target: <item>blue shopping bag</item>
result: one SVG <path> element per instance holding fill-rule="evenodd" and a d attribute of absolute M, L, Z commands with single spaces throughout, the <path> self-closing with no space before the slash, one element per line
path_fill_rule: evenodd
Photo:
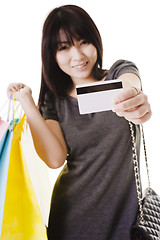
<path fill-rule="evenodd" d="M 0 142 L 0 234 L 1 236 L 2 223 L 3 219 L 3 215 L 5 199 L 6 188 L 8 173 L 9 162 L 10 156 L 11 144 L 12 142 L 13 132 L 8 129 L 7 130 L 4 134 L 2 139 Z"/>
<path fill-rule="evenodd" d="M 14 119 L 14 115 L 13 118 L 13 119 L 10 123 L 9 119 L 11 100 L 11 98 L 10 97 L 8 111 L 7 121 L 4 121 L 0 116 L 0 235 L 1 237 L 2 226 L 4 210 L 5 200 L 6 190 L 8 174 L 9 164 L 11 147 L 12 143 L 13 133 L 14 126 L 19 122 L 19 119 Z M 6 105 L 5 103 L 4 107 Z"/>

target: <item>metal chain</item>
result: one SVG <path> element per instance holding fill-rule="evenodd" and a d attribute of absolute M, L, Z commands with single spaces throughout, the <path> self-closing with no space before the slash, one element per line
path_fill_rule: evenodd
<path fill-rule="evenodd" d="M 137 154 L 136 143 L 134 133 L 133 124 L 129 121 L 130 130 L 131 134 L 132 145 L 133 159 L 134 170 L 136 186 L 138 201 L 140 216 L 139 214 L 140 218 L 141 219 L 139 220 L 144 222 L 143 214 L 142 199 L 141 183 L 140 178 L 139 164 Z"/>
<path fill-rule="evenodd" d="M 136 186 L 138 201 L 140 216 L 139 214 L 140 218 L 139 220 L 144 223 L 143 208 L 142 199 L 143 201 L 142 194 L 142 189 L 140 177 L 140 171 L 138 159 L 137 155 L 136 142 L 134 134 L 134 130 L 133 125 L 129 120 L 129 123 L 131 135 L 132 144 L 133 158 L 134 171 L 135 177 Z M 142 133 L 143 143 L 145 159 L 146 169 L 147 170 L 148 184 L 149 192 L 150 190 L 150 180 L 148 164 L 146 149 L 146 145 L 145 142 L 143 126 L 141 124 Z"/>
<path fill-rule="evenodd" d="M 141 125 L 142 133 L 143 142 L 144 152 L 145 160 L 147 175 L 148 180 L 148 184 L 149 192 L 151 188 L 150 179 L 149 171 L 148 162 L 146 148 L 145 140 L 144 133 L 143 125 Z"/>
<path fill-rule="evenodd" d="M 134 133 L 133 122 L 132 124 L 129 120 L 129 123 L 131 135 L 132 144 L 133 158 L 134 171 L 136 184 L 137 193 L 139 209 L 140 214 L 140 218 L 139 220 L 143 223 L 145 222 L 143 212 L 143 207 L 142 200 L 143 202 L 142 193 L 142 189 L 140 177 L 140 171 L 138 159 L 137 153 L 136 142 Z M 150 181 L 149 170 L 147 156 L 145 140 L 144 135 L 143 125 L 141 124 L 142 133 L 143 143 L 144 152 L 146 168 L 147 172 L 148 182 L 148 193 L 150 193 Z"/>

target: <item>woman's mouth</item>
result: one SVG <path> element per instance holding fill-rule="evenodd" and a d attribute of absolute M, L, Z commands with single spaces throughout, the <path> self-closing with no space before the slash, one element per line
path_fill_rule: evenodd
<path fill-rule="evenodd" d="M 73 68 L 76 69 L 80 70 L 85 68 L 87 66 L 88 62 L 85 62 L 85 63 L 74 65 Z"/>

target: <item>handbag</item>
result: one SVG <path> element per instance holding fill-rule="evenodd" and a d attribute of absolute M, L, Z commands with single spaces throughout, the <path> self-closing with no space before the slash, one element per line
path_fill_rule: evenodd
<path fill-rule="evenodd" d="M 136 185 L 137 194 L 138 202 L 138 214 L 137 214 L 135 222 L 131 228 L 131 239 L 134 240 L 160 240 L 160 198 L 156 193 L 151 187 L 150 182 L 149 170 L 147 157 L 145 140 L 143 127 L 141 124 L 141 130 L 143 141 L 144 152 L 145 158 L 145 162 L 147 173 L 148 182 L 148 186 L 144 193 L 144 195 L 142 198 L 142 187 L 141 183 L 140 174 L 139 163 L 137 155 L 136 144 L 133 123 L 129 122 L 132 143 L 133 159 L 134 172 Z"/>

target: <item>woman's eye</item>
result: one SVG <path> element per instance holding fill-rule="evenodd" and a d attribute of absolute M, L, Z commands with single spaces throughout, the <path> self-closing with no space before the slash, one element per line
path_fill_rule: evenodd
<path fill-rule="evenodd" d="M 61 51 L 69 49 L 68 48 L 68 46 L 64 45 L 58 47 L 58 51 Z"/>
<path fill-rule="evenodd" d="M 89 41 L 86 40 L 82 40 L 81 45 L 89 44 Z"/>

